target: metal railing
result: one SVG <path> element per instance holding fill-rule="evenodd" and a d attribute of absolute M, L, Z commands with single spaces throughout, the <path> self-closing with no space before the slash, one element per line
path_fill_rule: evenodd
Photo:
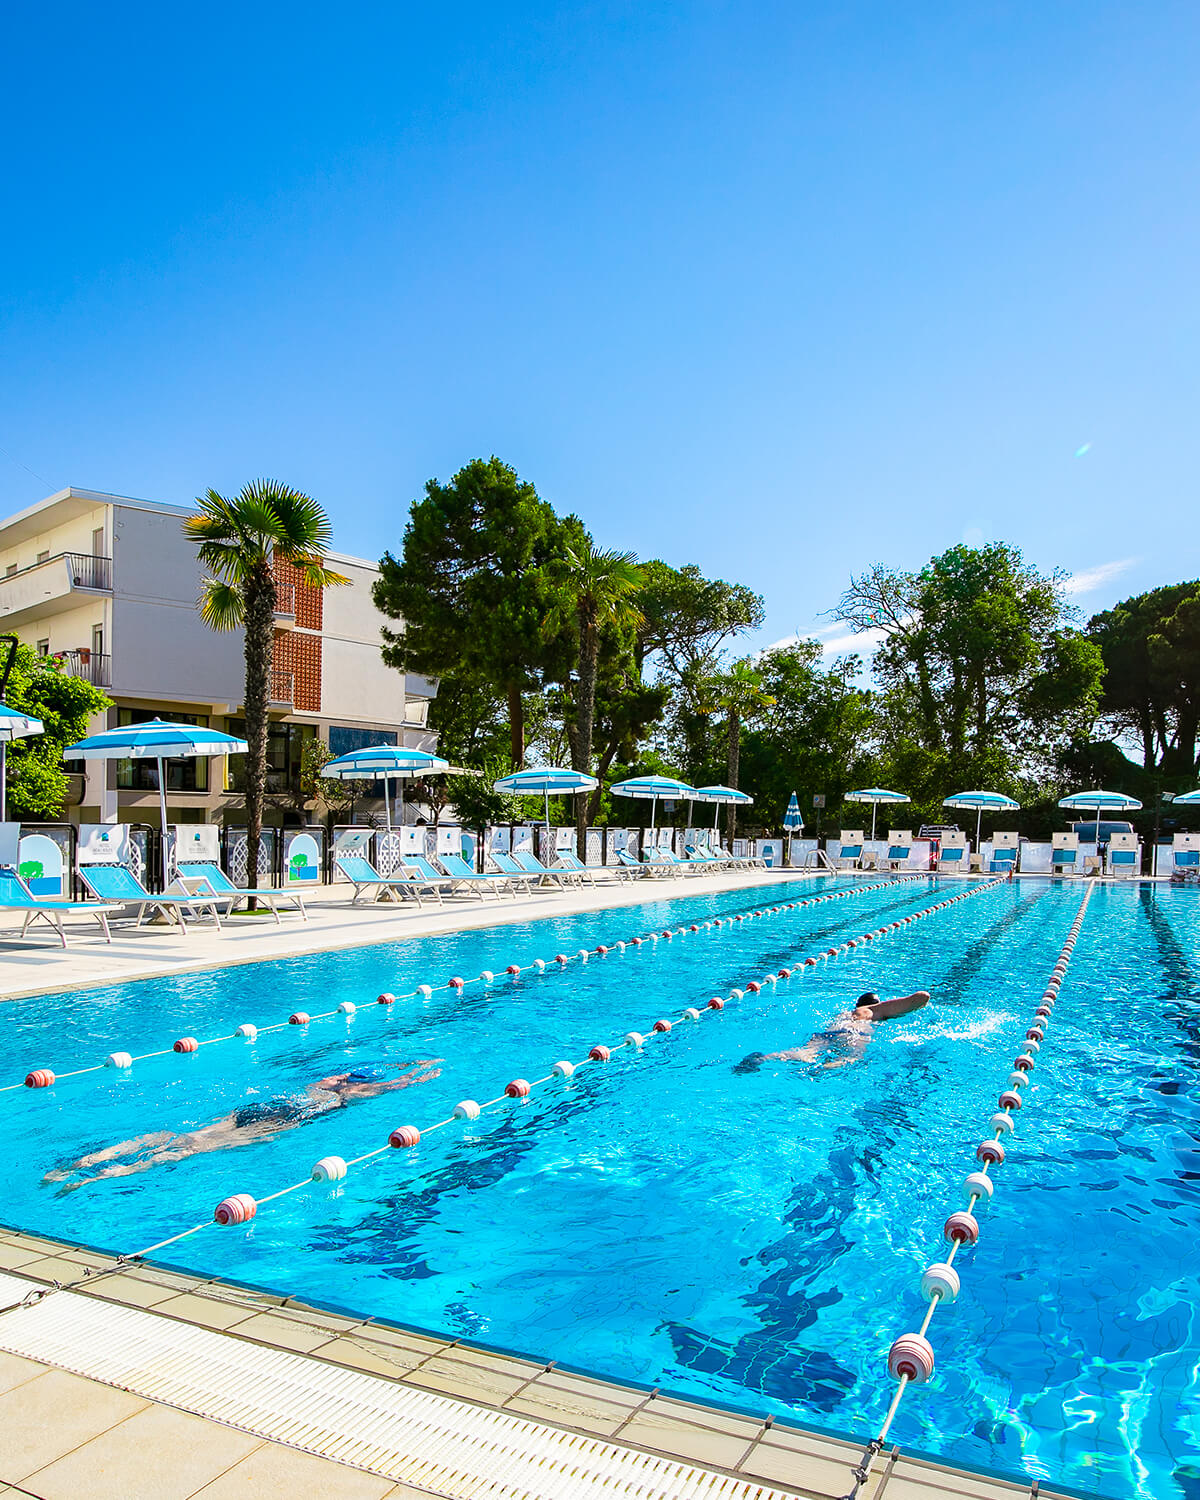
<path fill-rule="evenodd" d="M 69 566 L 72 582 L 75 587 L 107 591 L 112 590 L 112 559 L 108 557 L 70 552 L 62 554 Z"/>
<path fill-rule="evenodd" d="M 67 675 L 86 681 L 97 687 L 107 688 L 112 685 L 112 659 L 110 654 L 93 651 L 87 648 L 53 653 L 55 658 L 60 661 Z"/>
<path fill-rule="evenodd" d="M 112 558 L 72 552 L 63 552 L 41 559 L 32 565 L 4 575 L 0 580 L 0 585 L 24 577 L 37 570 L 61 562 L 67 565 L 71 587 L 75 587 L 110 592 L 112 588 Z"/>

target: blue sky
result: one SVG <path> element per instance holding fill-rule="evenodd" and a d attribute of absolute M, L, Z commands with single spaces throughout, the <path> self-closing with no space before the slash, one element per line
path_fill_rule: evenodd
<path fill-rule="evenodd" d="M 1039 565 L 1073 570 L 1086 612 L 1134 590 L 1198 574 L 1193 467 L 1196 403 L 1200 10 L 1176 3 L 662 4 L 638 4 L 25 7 L 9 12 L 0 99 L 6 149 L 5 232 L 0 238 L 0 508 L 6 514 L 67 483 L 177 502 L 265 474 L 309 490 L 328 506 L 342 549 L 371 556 L 399 544 L 409 501 L 472 456 L 497 452 L 602 541 L 749 583 L 766 596 L 769 618 L 758 645 L 818 627 L 852 571 L 875 561 L 913 567 L 957 540 L 1008 539 Z"/>

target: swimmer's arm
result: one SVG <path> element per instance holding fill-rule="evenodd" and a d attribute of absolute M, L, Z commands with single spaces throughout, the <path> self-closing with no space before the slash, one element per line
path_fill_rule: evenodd
<path fill-rule="evenodd" d="M 906 996 L 894 998 L 877 1003 L 870 1007 L 872 1019 L 880 1021 L 901 1016 L 921 1008 L 928 1004 L 931 998 L 929 992 L 919 991 Z"/>

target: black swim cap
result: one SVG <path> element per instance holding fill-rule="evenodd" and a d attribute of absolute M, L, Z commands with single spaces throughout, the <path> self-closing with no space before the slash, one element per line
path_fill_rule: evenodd
<path fill-rule="evenodd" d="M 860 1006 L 868 1004 L 875 1004 L 880 1003 L 880 996 L 874 992 L 867 992 L 859 996 L 857 1004 Z"/>

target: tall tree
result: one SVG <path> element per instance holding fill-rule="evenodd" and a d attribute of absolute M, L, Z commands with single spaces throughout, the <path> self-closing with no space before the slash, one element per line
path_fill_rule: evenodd
<path fill-rule="evenodd" d="M 1195 773 L 1200 722 L 1200 582 L 1194 581 L 1158 588 L 1122 601 L 1088 621 L 1087 635 L 1102 651 L 1105 673 L 1100 712 L 1108 729 L 1120 739 L 1134 734 L 1140 742 L 1143 768 L 1183 778 Z"/>
<path fill-rule="evenodd" d="M 774 705 L 775 699 L 766 691 L 762 673 L 748 658 L 733 663 L 726 671 L 711 678 L 708 689 L 708 703 L 712 709 L 723 711 L 726 721 L 727 785 L 736 790 L 739 785 L 742 725 L 763 710 Z M 726 809 L 727 834 L 730 841 L 736 836 L 737 805 L 731 802 Z"/>
<path fill-rule="evenodd" d="M 979 783 L 982 772 L 1003 764 L 1012 772 L 1050 765 L 1063 744 L 1091 728 L 1103 669 L 1099 649 L 1074 628 L 1064 592 L 1065 574 L 1042 575 L 1008 544 L 996 543 L 980 548 L 957 546 L 934 558 L 915 575 L 876 567 L 851 582 L 836 611 L 856 632 L 881 632 L 884 637 L 874 657 L 874 671 L 887 696 L 886 732 L 918 749 L 944 782 Z"/>
<path fill-rule="evenodd" d="M 575 690 L 575 723 L 571 740 L 574 769 L 587 773 L 591 768 L 598 668 L 603 631 L 635 627 L 642 617 L 636 600 L 644 578 L 633 553 L 597 548 L 590 537 L 584 537 L 567 554 L 567 575 L 574 603 L 578 633 L 578 656 Z M 587 794 L 576 797 L 577 852 L 580 859 L 586 859 Z"/>
<path fill-rule="evenodd" d="M 372 594 L 379 609 L 403 627 L 385 631 L 385 659 L 399 669 L 495 684 L 507 702 L 511 761 L 519 768 L 525 755 L 523 695 L 540 689 L 548 676 L 562 679 L 573 641 L 572 602 L 565 584 L 565 552 L 585 534 L 576 517 L 560 518 L 512 468 L 495 457 L 469 461 L 446 485 L 430 479 L 424 499 L 413 504 L 399 559 L 386 553 Z"/>
<path fill-rule="evenodd" d="M 57 656 L 39 657 L 27 643 L 19 643 L 5 692 L 5 702 L 13 710 L 42 720 L 42 735 L 15 740 L 6 747 L 8 815 L 30 819 L 54 820 L 62 816 L 69 789 L 69 780 L 62 757 L 63 748 L 87 735 L 89 719 L 113 706 L 106 694 L 88 682 L 68 674 Z M 0 645 L 0 668 L 7 659 L 9 645 Z"/>
<path fill-rule="evenodd" d="M 277 594 L 274 567 L 276 560 L 295 566 L 304 582 L 315 588 L 342 585 L 350 580 L 326 566 L 324 555 L 332 539 L 330 522 L 320 504 L 310 496 L 277 482 L 263 479 L 251 482 L 237 496 L 225 497 L 211 489 L 195 501 L 200 511 L 183 522 L 184 533 L 197 544 L 197 556 L 210 575 L 204 580 L 199 606 L 201 617 L 215 631 L 244 630 L 246 752 L 245 766 L 247 827 L 248 885 L 252 888 L 258 884 L 258 855 L 266 788 L 266 757 L 270 675 Z"/>

